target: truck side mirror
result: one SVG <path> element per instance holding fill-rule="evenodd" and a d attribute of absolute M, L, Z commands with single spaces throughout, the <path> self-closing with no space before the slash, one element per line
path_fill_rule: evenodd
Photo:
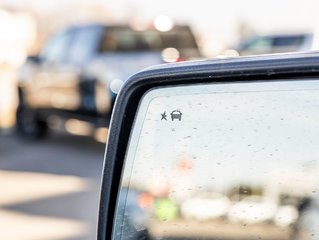
<path fill-rule="evenodd" d="M 118 96 L 113 113 L 106 152 L 101 195 L 98 232 L 98 240 L 180 239 L 302 239 L 306 236 L 313 236 L 319 223 L 319 214 L 312 203 L 318 202 L 319 180 L 319 123 L 319 54 L 305 54 L 268 56 L 208 61 L 167 65 L 152 68 L 139 73 L 126 82 Z M 299 208 L 305 200 L 311 202 L 307 207 Z"/>

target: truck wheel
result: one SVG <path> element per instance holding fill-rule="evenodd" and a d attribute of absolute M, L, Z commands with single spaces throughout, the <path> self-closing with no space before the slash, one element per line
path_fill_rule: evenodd
<path fill-rule="evenodd" d="M 35 140 L 38 139 L 45 137 L 45 136 L 47 132 L 47 126 L 46 122 L 42 121 L 39 120 L 36 115 L 34 110 L 28 108 L 23 106 L 19 106 L 16 113 L 16 123 L 18 134 L 26 138 Z"/>

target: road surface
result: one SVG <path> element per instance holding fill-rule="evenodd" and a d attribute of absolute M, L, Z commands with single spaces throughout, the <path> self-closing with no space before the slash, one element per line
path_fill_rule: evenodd
<path fill-rule="evenodd" d="M 95 239 L 97 219 L 100 181 L 105 144 L 97 143 L 93 138 L 74 136 L 63 133 L 53 133 L 46 139 L 42 141 L 30 142 L 22 140 L 12 133 L 0 134 L 0 227 L 1 231 L 0 238 L 8 240 L 77 240 Z"/>

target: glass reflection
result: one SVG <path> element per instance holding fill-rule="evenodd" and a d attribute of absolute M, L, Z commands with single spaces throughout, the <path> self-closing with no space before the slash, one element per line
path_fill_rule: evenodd
<path fill-rule="evenodd" d="M 193 87 L 181 87 L 153 90 L 144 97 L 134 127 L 129 146 L 116 213 L 116 227 L 113 235 L 114 239 L 197 239 L 315 239 L 319 237 L 319 198 L 317 194 L 319 190 L 319 150 L 318 146 L 319 126 L 319 82 L 312 80 L 303 81 L 229 84 L 225 85 L 208 85 Z"/>

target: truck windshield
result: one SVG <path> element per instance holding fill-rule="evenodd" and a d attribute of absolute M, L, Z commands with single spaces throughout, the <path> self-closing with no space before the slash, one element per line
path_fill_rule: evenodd
<path fill-rule="evenodd" d="M 128 27 L 114 27 L 106 28 L 101 44 L 100 49 L 101 52 L 111 52 L 146 51 L 160 51 L 166 48 L 174 48 L 179 50 L 188 49 L 196 49 L 198 48 L 194 37 L 189 27 L 185 26 L 180 26 L 172 29 L 172 30 L 165 32 L 160 32 L 154 29 L 143 31 L 136 31 Z"/>

